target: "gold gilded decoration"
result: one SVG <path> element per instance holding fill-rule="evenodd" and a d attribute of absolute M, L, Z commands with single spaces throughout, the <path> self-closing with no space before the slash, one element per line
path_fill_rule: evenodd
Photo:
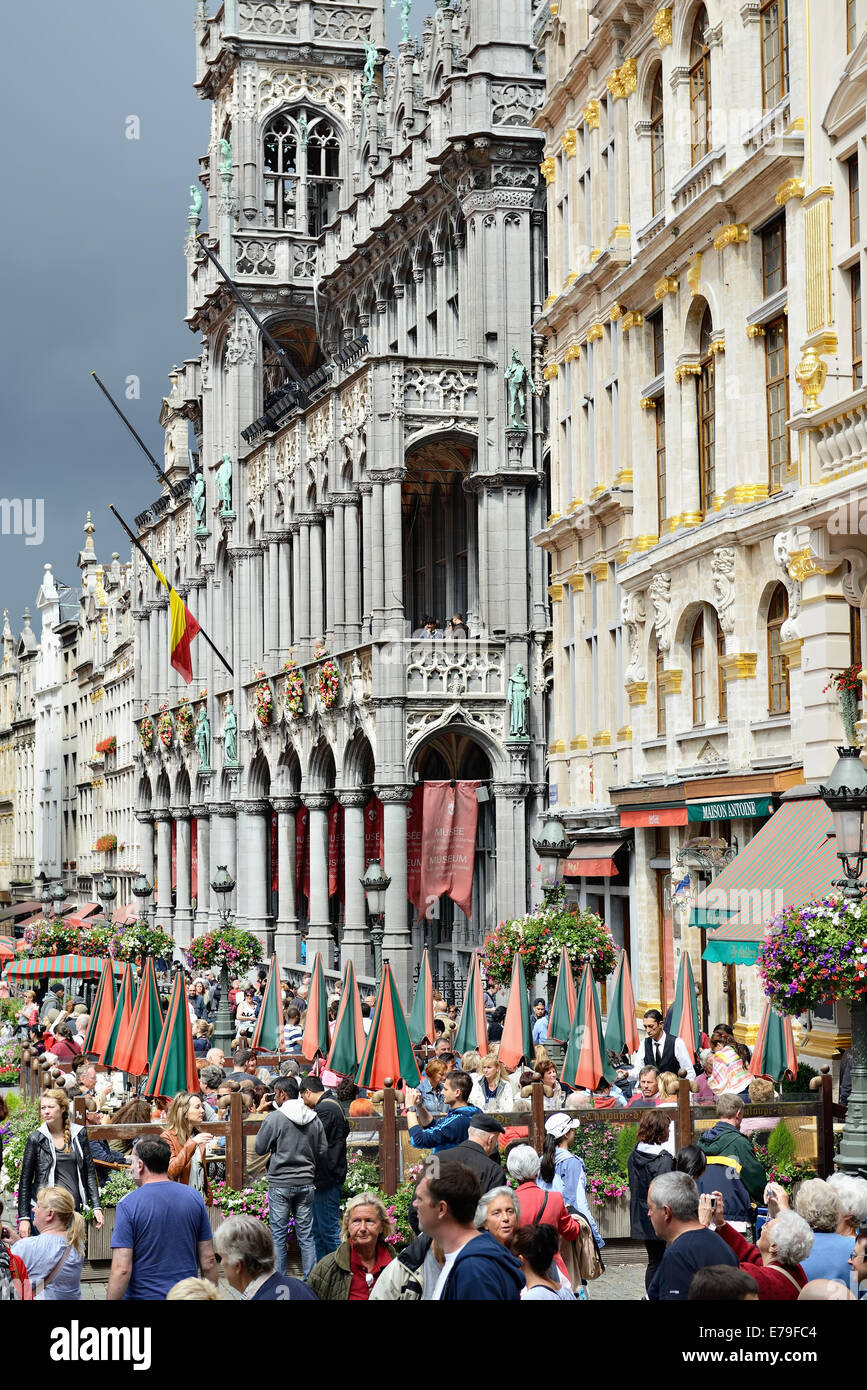
<path fill-rule="evenodd" d="M 746 327 L 746 334 L 749 339 L 757 339 L 765 336 L 766 331 L 764 326 L 757 324 L 748 324 Z"/>
<path fill-rule="evenodd" d="M 776 203 L 780 206 L 784 206 L 790 199 L 802 199 L 805 195 L 806 188 L 804 179 L 790 178 L 782 183 L 778 189 L 775 196 Z"/>
<path fill-rule="evenodd" d="M 715 236 L 713 244 L 715 250 L 720 251 L 731 245 L 749 242 L 749 229 L 745 223 L 736 224 L 732 223 L 724 226 Z"/>
<path fill-rule="evenodd" d="M 652 31 L 661 49 L 671 44 L 673 40 L 672 27 L 672 7 L 664 7 L 657 12 L 652 23 Z"/>
<path fill-rule="evenodd" d="M 679 694 L 681 691 L 683 672 L 681 668 L 670 668 L 664 670 L 660 673 L 659 680 L 662 691 L 666 694 Z"/>
<path fill-rule="evenodd" d="M 807 333 L 812 334 L 832 323 L 831 237 L 831 203 L 827 199 L 808 208 L 805 213 L 806 313 L 806 323 Z M 821 345 L 816 344 L 817 350 L 822 351 Z"/>
<path fill-rule="evenodd" d="M 593 734 L 593 747 L 609 747 L 611 744 L 611 734 L 610 730 L 601 730 Z"/>
<path fill-rule="evenodd" d="M 712 356 L 725 353 L 725 339 L 715 339 L 709 346 L 708 351 L 708 355 Z"/>
<path fill-rule="evenodd" d="M 633 482 L 633 470 L 630 468 L 623 468 L 618 471 L 614 478 L 612 486 L 616 487 L 631 486 Z"/>
<path fill-rule="evenodd" d="M 606 582 L 609 576 L 609 566 L 607 561 L 602 560 L 591 564 L 590 569 L 597 583 Z"/>
<path fill-rule="evenodd" d="M 633 735 L 633 730 L 631 725 L 629 726 L 624 726 L 617 730 L 616 738 L 618 742 L 631 742 Z"/>
<path fill-rule="evenodd" d="M 549 185 L 554 179 L 556 170 L 556 162 L 554 158 L 549 156 L 544 159 L 540 165 L 540 170 L 545 181 Z"/>
<path fill-rule="evenodd" d="M 696 377 L 700 375 L 701 367 L 699 363 L 695 362 L 681 363 L 675 370 L 674 377 L 676 384 L 682 384 L 688 377 Z"/>
<path fill-rule="evenodd" d="M 561 146 L 567 158 L 575 157 L 577 145 L 577 131 L 573 128 L 569 128 L 561 135 Z"/>
<path fill-rule="evenodd" d="M 659 537 L 656 535 L 641 535 L 635 538 L 633 542 L 633 550 L 637 552 L 645 552 L 654 548 L 659 542 Z"/>
<path fill-rule="evenodd" d="M 581 348 L 579 344 L 571 344 L 566 348 L 565 355 L 565 361 L 568 362 L 574 361 L 579 359 L 581 354 Z"/>
<path fill-rule="evenodd" d="M 561 290 L 561 294 L 567 290 L 578 280 L 579 276 L 577 272 L 571 271 L 564 280 Z"/>
<path fill-rule="evenodd" d="M 702 257 L 702 253 L 697 253 L 692 259 L 689 265 L 686 277 L 693 298 L 700 293 L 700 284 Z"/>
<path fill-rule="evenodd" d="M 624 312 L 624 306 L 616 302 L 609 310 L 609 318 L 610 322 L 616 322 L 620 320 Z"/>
<path fill-rule="evenodd" d="M 626 59 L 619 70 L 620 81 L 625 96 L 628 96 L 635 92 L 637 87 L 637 61 L 635 57 Z"/>
<path fill-rule="evenodd" d="M 780 642 L 780 653 L 786 657 L 787 665 L 790 670 L 800 668 L 801 664 L 801 656 L 803 644 L 803 638 L 796 638 L 785 642 Z"/>
<path fill-rule="evenodd" d="M 700 525 L 704 519 L 701 512 L 682 513 L 678 518 L 678 529 L 685 529 Z"/>
<path fill-rule="evenodd" d="M 591 490 L 590 497 L 591 502 L 596 500 L 606 492 L 608 488 L 608 484 L 603 483 L 598 484 Z"/>
<path fill-rule="evenodd" d="M 590 327 L 587 332 L 587 342 L 590 343 L 602 339 L 604 335 L 604 328 L 602 324 L 597 322 Z"/>
<path fill-rule="evenodd" d="M 543 310 L 547 311 L 556 301 L 559 296 L 555 293 L 549 294 L 544 302 Z"/>
<path fill-rule="evenodd" d="M 552 602 L 558 602 L 562 601 L 563 595 L 563 588 L 562 584 L 553 584 L 548 587 L 547 592 Z"/>
<path fill-rule="evenodd" d="M 570 748 L 581 750 L 586 750 L 588 747 L 588 739 L 586 735 L 578 735 L 577 737 L 570 741 Z"/>
<path fill-rule="evenodd" d="M 720 657 L 720 665 L 725 673 L 727 681 L 755 678 L 757 667 L 757 653 L 741 653 Z"/>
<path fill-rule="evenodd" d="M 788 567 L 788 572 L 791 578 L 801 582 L 811 577 L 830 574 L 832 570 L 820 566 L 813 556 L 809 546 L 799 551 L 790 552 Z"/>
<path fill-rule="evenodd" d="M 598 100 L 592 99 L 583 109 L 583 117 L 585 124 L 588 129 L 598 129 L 600 121 L 600 104 Z"/>
<path fill-rule="evenodd" d="M 568 504 L 567 513 L 571 513 L 581 508 L 584 504 L 581 498 L 574 499 Z M 582 587 L 583 585 L 583 579 L 582 581 Z"/>
<path fill-rule="evenodd" d="M 625 95 L 621 81 L 619 69 L 615 69 L 606 77 L 606 84 L 613 99 L 616 100 L 624 97 Z"/>
<path fill-rule="evenodd" d="M 665 276 L 660 279 L 654 286 L 654 297 L 658 302 L 670 294 L 676 294 L 679 290 L 679 282 L 675 277 Z"/>
<path fill-rule="evenodd" d="M 555 378 L 559 375 L 559 366 L 555 363 L 550 363 L 545 366 L 542 373 L 544 381 L 549 381 Z"/>
<path fill-rule="evenodd" d="M 812 412 L 818 409 L 818 399 L 824 387 L 827 376 L 827 366 L 813 346 L 809 345 L 803 350 L 803 354 L 795 369 L 795 377 L 803 393 L 803 407 L 806 412 Z"/>
<path fill-rule="evenodd" d="M 574 573 L 569 577 L 568 582 L 569 587 L 572 592 L 582 592 L 585 587 L 585 579 L 583 573 Z"/>
<path fill-rule="evenodd" d="M 593 248 L 590 253 L 589 260 L 590 258 L 591 263 L 595 262 L 602 254 L 601 248 Z"/>
<path fill-rule="evenodd" d="M 553 512 L 548 516 L 546 525 L 550 526 L 554 524 L 561 519 L 561 514 L 558 512 Z"/>
<path fill-rule="evenodd" d="M 625 683 L 625 689 L 631 706 L 641 705 L 646 703 L 648 687 L 648 681 L 631 681 Z"/>
<path fill-rule="evenodd" d="M 657 399 L 650 397 L 642 397 L 640 400 L 640 408 L 643 410 L 657 410 Z"/>
<path fill-rule="evenodd" d="M 551 744 L 550 744 L 548 750 L 550 754 L 561 754 L 566 752 L 565 744 L 562 740 L 558 740 Z"/>
<path fill-rule="evenodd" d="M 641 327 L 644 323 L 643 313 L 637 311 L 630 311 L 624 315 L 622 322 L 622 332 L 625 334 L 629 332 L 635 327 Z"/>
<path fill-rule="evenodd" d="M 622 565 L 626 564 L 632 552 L 631 543 L 627 542 L 619 549 L 615 553 L 615 559 L 618 565 Z"/>

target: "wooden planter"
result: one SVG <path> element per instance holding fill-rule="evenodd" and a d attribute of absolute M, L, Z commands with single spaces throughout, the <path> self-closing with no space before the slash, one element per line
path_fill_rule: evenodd
<path fill-rule="evenodd" d="M 628 1193 L 623 1196 L 615 1199 L 606 1199 L 605 1205 L 600 1209 L 591 1208 L 601 1235 L 607 1241 L 615 1239 L 630 1239 L 630 1214 L 629 1197 Z"/>
<path fill-rule="evenodd" d="M 111 1207 L 104 1210 L 104 1225 L 98 1230 L 94 1222 L 89 1222 L 87 1226 L 87 1258 L 88 1262 L 111 1261 L 111 1240 L 114 1228 L 116 1208 Z"/>

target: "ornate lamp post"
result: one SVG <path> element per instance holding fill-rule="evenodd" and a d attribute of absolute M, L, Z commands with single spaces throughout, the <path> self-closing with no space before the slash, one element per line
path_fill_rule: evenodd
<path fill-rule="evenodd" d="M 213 1046 L 221 1049 L 226 1056 L 230 1053 L 232 1038 L 232 1029 L 229 1002 L 229 981 L 227 965 L 223 964 L 220 971 L 220 996 L 213 1036 Z M 210 887 L 219 895 L 220 927 L 227 930 L 232 924 L 228 896 L 235 887 L 235 881 L 225 865 L 218 866 Z"/>
<path fill-rule="evenodd" d="M 102 905 L 105 918 L 110 921 L 113 905 L 118 893 L 117 884 L 106 875 L 105 873 L 97 888 L 97 893 L 99 900 Z"/>
<path fill-rule="evenodd" d="M 838 851 L 845 877 L 833 885 L 841 888 L 844 897 L 860 901 L 866 886 L 861 880 L 867 858 L 867 774 L 859 747 L 839 747 L 837 762 L 828 783 L 818 789 L 832 815 Z M 853 1175 L 867 1177 L 867 1001 L 863 997 L 850 1003 L 852 1049 L 851 1090 L 837 1166 Z"/>
<path fill-rule="evenodd" d="M 60 915 L 61 906 L 65 903 L 68 895 L 66 890 L 61 882 L 56 882 L 51 889 L 51 895 L 54 905 L 54 915 L 57 919 Z"/>
<path fill-rule="evenodd" d="M 147 920 L 146 915 L 145 900 L 149 898 L 153 891 L 152 886 L 145 875 L 140 873 L 133 881 L 131 885 L 132 894 L 139 900 L 138 921 L 145 925 Z"/>
<path fill-rule="evenodd" d="M 561 821 L 557 817 L 549 816 L 543 827 L 541 837 L 532 841 L 533 847 L 542 862 L 544 903 L 546 907 L 551 904 L 554 892 L 562 881 L 564 864 L 573 844 L 567 837 Z"/>
<path fill-rule="evenodd" d="M 370 932 L 373 947 L 374 963 L 374 975 L 378 985 L 382 974 L 382 948 L 384 936 L 384 920 L 386 892 L 392 880 L 386 874 L 377 860 L 373 860 L 368 865 L 364 875 L 360 881 L 365 893 L 368 911 L 371 917 Z"/>
<path fill-rule="evenodd" d="M 45 877 L 41 890 L 40 899 L 42 906 L 43 916 L 46 921 L 50 920 L 52 915 L 53 903 L 51 885 L 49 880 Z"/>

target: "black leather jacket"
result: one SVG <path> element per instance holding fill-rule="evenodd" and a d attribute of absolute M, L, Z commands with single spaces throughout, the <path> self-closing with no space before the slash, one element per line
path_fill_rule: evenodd
<path fill-rule="evenodd" d="M 52 1140 L 40 1130 L 36 1130 L 29 1135 L 24 1154 L 18 1190 L 18 1218 L 32 1220 L 32 1208 L 39 1190 L 52 1184 L 55 1170 L 55 1147 Z M 95 1209 L 100 1207 L 100 1190 L 85 1128 L 72 1124 L 71 1129 L 71 1148 L 76 1160 L 81 1203 Z"/>

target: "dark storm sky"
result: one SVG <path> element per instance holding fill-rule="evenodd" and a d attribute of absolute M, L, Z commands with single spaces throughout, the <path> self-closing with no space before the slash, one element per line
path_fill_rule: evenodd
<path fill-rule="evenodd" d="M 189 190 L 208 140 L 209 106 L 195 91 L 194 0 L 152 0 L 136 5 L 110 0 L 51 1 L 47 7 L 5 6 L 0 107 L 5 215 L 0 220 L 3 316 L 0 334 L 0 497 L 44 504 L 44 541 L 27 545 L 25 535 L 0 534 L 0 609 L 7 607 L 16 634 L 25 604 L 33 611 L 44 564 L 75 588 L 86 511 L 93 512 L 97 553 L 106 561 L 116 549 L 125 558 L 129 545 L 107 508 L 112 501 L 129 521 L 160 493 L 153 470 L 91 381 L 89 371 L 97 371 L 159 461 L 163 451 L 158 415 L 172 365 L 199 353 L 201 340 L 185 326 L 185 241 Z M 412 28 L 417 35 L 434 0 L 415 0 Z M 398 10 L 389 10 L 389 38 L 393 48 L 399 37 Z M 124 399 L 128 376 L 140 378 L 140 399 Z M 129 117 L 139 118 L 140 139 L 126 139 Z M 24 510 L 29 528 L 40 514 Z"/>

